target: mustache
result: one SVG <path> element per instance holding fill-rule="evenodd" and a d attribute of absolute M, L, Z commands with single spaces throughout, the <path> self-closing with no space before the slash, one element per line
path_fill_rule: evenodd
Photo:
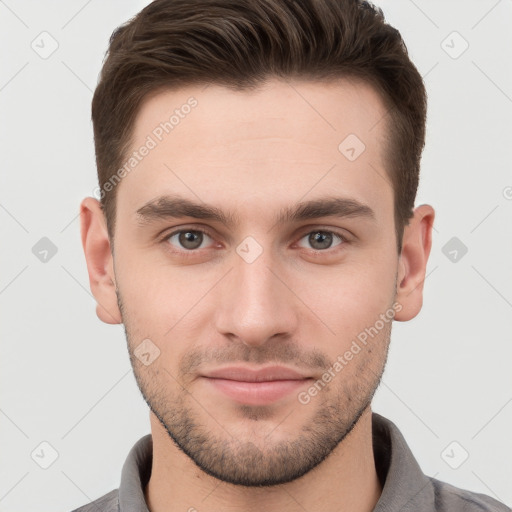
<path fill-rule="evenodd" d="M 323 371 L 330 367 L 331 363 L 330 359 L 316 349 L 305 352 L 300 350 L 297 345 L 287 344 L 277 341 L 257 347 L 250 347 L 242 343 L 232 345 L 228 347 L 206 347 L 193 349 L 183 356 L 179 366 L 179 372 L 183 375 L 197 373 L 198 368 L 208 365 L 213 366 L 225 363 L 253 363 L 262 365 L 266 363 L 276 363 L 287 364 L 303 370 Z"/>
<path fill-rule="evenodd" d="M 263 365 L 267 363 L 276 363 L 287 364 L 303 370 L 323 373 L 333 365 L 331 359 L 314 347 L 306 352 L 300 349 L 296 343 L 280 340 L 270 340 L 263 345 L 250 347 L 241 342 L 233 342 L 227 347 L 198 347 L 187 352 L 181 359 L 178 370 L 180 376 L 197 373 L 198 368 L 208 365 L 212 366 L 227 363 L 237 364 L 242 362 Z M 123 321 L 126 315 L 121 295 L 116 287 L 117 300 Z M 127 341 L 129 339 L 126 322 L 122 321 Z"/>

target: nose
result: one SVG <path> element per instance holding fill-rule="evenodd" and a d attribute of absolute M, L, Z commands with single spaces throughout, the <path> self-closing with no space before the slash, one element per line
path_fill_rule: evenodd
<path fill-rule="evenodd" d="M 215 318 L 217 331 L 221 334 L 234 340 L 240 341 L 248 346 L 262 346 L 274 337 L 282 337 L 286 338 L 294 336 L 298 325 L 300 303 L 296 298 L 292 290 L 293 284 L 287 283 L 286 274 L 282 266 L 278 266 L 270 254 L 264 251 L 255 261 L 249 263 L 235 253 L 233 260 L 234 267 L 229 273 L 222 286 L 218 291 L 219 295 Z"/>

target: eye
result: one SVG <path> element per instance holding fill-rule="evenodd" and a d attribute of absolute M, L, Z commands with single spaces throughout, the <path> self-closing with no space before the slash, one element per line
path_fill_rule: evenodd
<path fill-rule="evenodd" d="M 347 240 L 341 235 L 331 231 L 323 230 L 316 230 L 309 233 L 305 236 L 301 238 L 301 241 L 305 239 L 312 249 L 318 251 L 322 251 L 339 245 Z M 341 242 L 333 245 L 333 240 L 337 239 Z M 299 241 L 299 245 L 303 247 L 300 243 Z"/>
<path fill-rule="evenodd" d="M 184 230 L 176 231 L 167 236 L 165 240 L 179 249 L 184 249 L 190 251 L 201 248 L 201 246 L 206 239 L 211 239 L 209 235 L 205 231 L 199 230 L 186 229 Z"/>
<path fill-rule="evenodd" d="M 206 248 L 213 242 L 213 238 L 205 231 L 201 229 L 182 229 L 173 232 L 163 238 L 163 241 L 174 249 L 184 255 L 188 253 L 192 254 L 200 249 Z M 297 245 L 301 247 L 308 248 L 318 253 L 325 252 L 329 249 L 339 246 L 348 241 L 345 236 L 329 230 L 317 229 L 308 233 L 300 239 Z M 309 245 L 302 245 L 305 243 Z"/>

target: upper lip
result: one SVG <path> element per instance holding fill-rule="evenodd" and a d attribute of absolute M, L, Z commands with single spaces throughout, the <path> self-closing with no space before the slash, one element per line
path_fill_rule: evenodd
<path fill-rule="evenodd" d="M 273 366 L 262 368 L 256 370 L 238 366 L 231 366 L 210 371 L 202 374 L 203 377 L 223 379 L 250 382 L 258 382 L 282 380 L 302 380 L 310 377 L 303 375 L 299 372 L 290 368 L 279 366 Z"/>

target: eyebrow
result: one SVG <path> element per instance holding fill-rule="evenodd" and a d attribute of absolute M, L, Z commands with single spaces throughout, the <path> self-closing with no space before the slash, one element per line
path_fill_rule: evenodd
<path fill-rule="evenodd" d="M 240 218 L 235 212 L 225 211 L 217 207 L 203 203 L 198 203 L 182 197 L 166 195 L 153 199 L 137 210 L 136 215 L 140 224 L 145 225 L 156 221 L 189 217 L 197 219 L 216 221 L 230 228 L 234 227 L 240 223 Z M 349 218 L 360 217 L 375 220 L 375 213 L 369 206 L 351 198 L 327 196 L 322 198 L 307 201 L 282 209 L 274 220 L 274 224 L 283 224 L 315 219 L 322 217 L 330 217 Z"/>

